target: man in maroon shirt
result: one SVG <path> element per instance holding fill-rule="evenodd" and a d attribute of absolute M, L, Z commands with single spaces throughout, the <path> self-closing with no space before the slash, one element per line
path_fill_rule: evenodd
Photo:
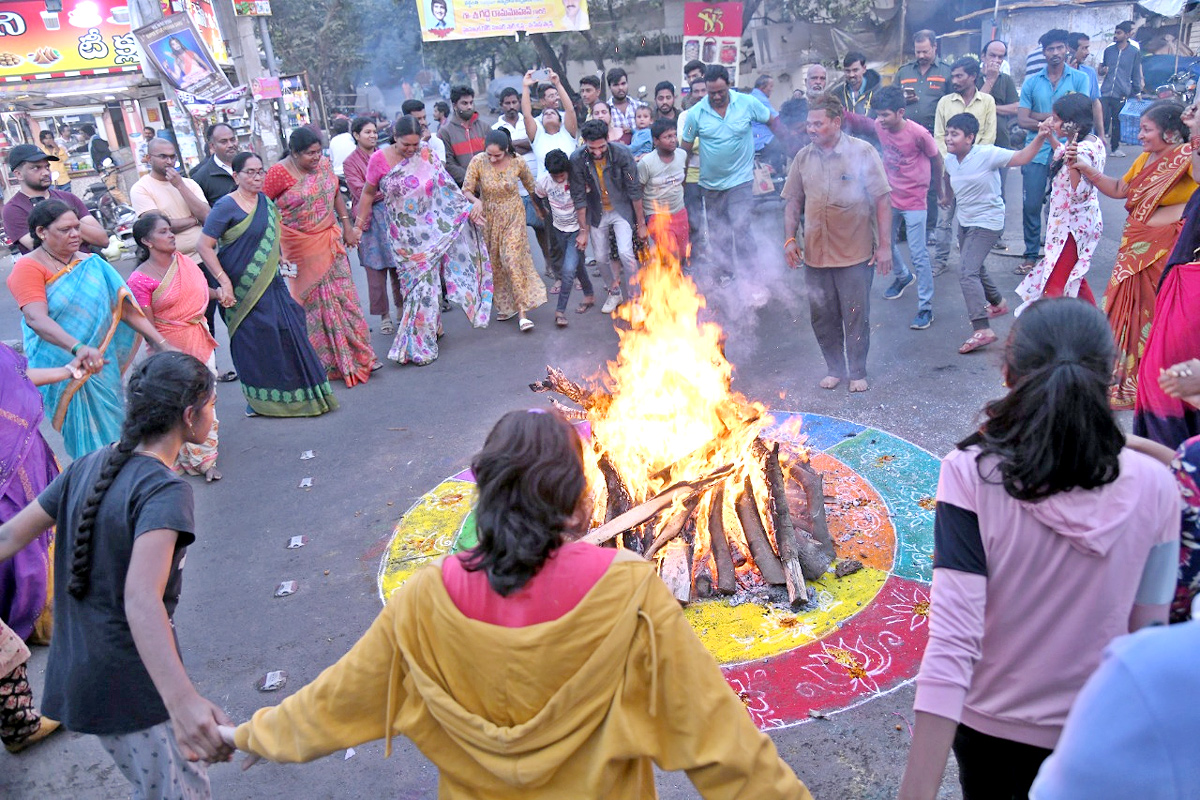
<path fill-rule="evenodd" d="M 9 245 L 15 243 L 23 254 L 29 252 L 35 247 L 28 230 L 28 219 L 35 205 L 49 199 L 60 200 L 73 209 L 81 222 L 81 235 L 84 242 L 102 248 L 108 245 L 109 238 L 103 227 L 90 213 L 83 201 L 73 194 L 50 188 L 52 180 L 49 163 L 60 159 L 46 153 L 34 145 L 20 144 L 11 149 L 7 160 L 9 168 L 19 178 L 18 190 L 4 206 L 2 218 Z"/>

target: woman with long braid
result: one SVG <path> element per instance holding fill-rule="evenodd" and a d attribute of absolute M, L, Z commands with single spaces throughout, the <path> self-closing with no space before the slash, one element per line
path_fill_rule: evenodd
<path fill-rule="evenodd" d="M 194 357 L 178 352 L 156 354 L 134 369 L 127 387 L 127 411 L 119 442 L 75 460 L 38 498 L 0 528 L 0 561 L 8 558 L 51 525 L 56 525 L 54 632 L 43 694 L 43 711 L 71 731 L 97 735 L 139 797 L 211 797 L 205 761 L 228 760 L 232 749 L 223 745 L 216 726 L 230 723 L 222 710 L 198 694 L 184 671 L 171 619 L 179 598 L 185 550 L 195 539 L 192 489 L 172 469 L 182 445 L 204 443 L 212 424 L 216 397 L 212 372 Z"/>

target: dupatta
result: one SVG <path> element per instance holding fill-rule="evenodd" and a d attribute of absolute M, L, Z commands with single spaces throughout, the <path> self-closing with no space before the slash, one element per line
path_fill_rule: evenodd
<path fill-rule="evenodd" d="M 141 337 L 122 322 L 123 305 L 127 300 L 137 309 L 137 304 L 121 276 L 100 255 L 93 255 L 70 264 L 51 277 L 46 286 L 49 315 L 70 335 L 86 345 L 100 350 L 107 359 L 100 372 L 69 381 L 50 384 L 39 388 L 54 428 L 62 433 L 68 454 L 74 459 L 118 440 L 124 416 L 122 375 L 129 366 Z M 61 367 L 72 359 L 70 352 L 43 340 L 22 320 L 24 348 L 30 367 Z"/>
<path fill-rule="evenodd" d="M 337 179 L 328 160 L 323 157 L 316 171 L 296 177 L 281 163 L 270 168 L 264 191 L 275 200 L 280 212 L 282 256 L 297 267 L 297 276 L 288 281 L 291 295 L 301 303 L 313 287 L 322 280 L 337 258 L 347 256 L 341 230 L 337 225 L 333 202 L 338 190 Z"/>
<path fill-rule="evenodd" d="M 209 298 L 209 287 L 199 267 L 186 255 L 176 252 L 170 267 L 152 296 L 152 306 L 155 312 L 155 326 L 172 345 L 206 363 L 218 344 L 208 329 L 205 315 Z"/>

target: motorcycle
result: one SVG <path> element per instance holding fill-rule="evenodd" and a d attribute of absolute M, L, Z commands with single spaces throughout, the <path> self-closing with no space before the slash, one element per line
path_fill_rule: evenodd
<path fill-rule="evenodd" d="M 94 218 L 98 220 L 110 236 L 115 236 L 119 239 L 125 239 L 132 236 L 132 228 L 138 217 L 131 206 L 118 202 L 105 182 L 101 181 L 87 186 L 84 198 L 85 204 Z M 115 167 L 106 170 L 101 174 L 105 178 L 117 171 Z"/>
<path fill-rule="evenodd" d="M 1196 66 L 1181 70 L 1170 76 L 1166 84 L 1159 85 L 1156 89 L 1156 96 L 1160 99 L 1169 99 L 1186 106 L 1190 105 L 1194 100 L 1196 95 L 1197 81 Z"/>

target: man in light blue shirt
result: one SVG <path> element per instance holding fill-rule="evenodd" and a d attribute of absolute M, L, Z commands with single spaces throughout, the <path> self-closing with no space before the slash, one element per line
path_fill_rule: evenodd
<path fill-rule="evenodd" d="M 710 253 L 721 274 L 718 279 L 723 285 L 732 279 L 732 265 L 736 263 L 736 233 L 749 231 L 753 198 L 754 136 L 752 123 L 766 123 L 773 133 L 778 131 L 778 120 L 763 103 L 749 95 L 731 91 L 728 70 L 721 65 L 710 65 L 705 74 L 707 96 L 688 111 L 679 146 L 690 154 L 699 139 L 700 161 L 700 185 L 703 192 L 709 228 Z"/>
<path fill-rule="evenodd" d="M 1018 113 L 1018 126 L 1036 133 L 1040 122 L 1051 115 L 1053 103 L 1061 97 L 1074 91 L 1091 97 L 1091 87 L 1087 74 L 1067 66 L 1069 32 L 1062 29 L 1053 29 L 1044 34 L 1039 40 L 1047 66 L 1037 73 L 1026 78 L 1021 86 Z M 1051 149 L 1048 140 L 1042 146 L 1032 162 L 1022 167 L 1023 187 L 1023 229 L 1025 248 L 1023 260 L 1016 270 L 1019 274 L 1027 274 L 1038 262 L 1041 234 L 1041 212 L 1046 190 Z"/>

